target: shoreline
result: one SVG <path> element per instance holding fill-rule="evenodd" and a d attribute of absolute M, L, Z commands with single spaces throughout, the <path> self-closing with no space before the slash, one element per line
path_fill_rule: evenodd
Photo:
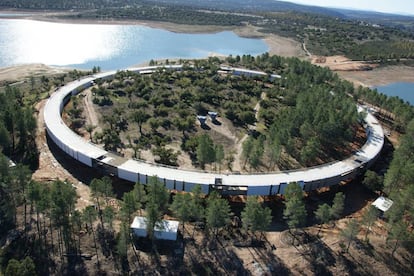
<path fill-rule="evenodd" d="M 362 86 L 371 88 L 375 86 L 382 86 L 387 85 L 392 83 L 403 82 L 414 83 L 414 67 L 403 65 L 391 65 L 393 66 L 380 67 L 367 71 L 338 71 L 336 72 L 341 78 L 349 81 L 353 83 L 357 86 L 361 85 Z"/>
<path fill-rule="evenodd" d="M 190 25 L 167 22 L 157 21 L 131 20 L 111 20 L 59 18 L 55 16 L 67 15 L 67 12 L 55 12 L 51 11 L 37 12 L 15 11 L 9 10 L 0 10 L 0 14 L 16 14 L 16 16 L 10 16 L 0 17 L 0 19 L 15 19 L 40 21 L 53 23 L 80 24 L 115 25 L 136 25 L 145 26 L 151 28 L 160 29 L 175 33 L 200 34 L 209 34 L 227 31 L 233 32 L 238 36 L 243 38 L 258 39 L 262 40 L 267 45 L 269 54 L 274 55 L 278 55 L 288 57 L 293 56 L 302 58 L 307 57 L 301 46 L 301 43 L 291 38 L 279 36 L 274 34 L 268 34 L 260 33 L 257 27 L 251 25 L 239 26 L 198 25 Z"/>
<path fill-rule="evenodd" d="M 269 55 L 278 55 L 288 57 L 297 57 L 301 59 L 310 60 L 303 49 L 301 43 L 291 38 L 279 36 L 274 34 L 265 34 L 258 31 L 259 28 L 251 25 L 237 26 L 195 25 L 188 25 L 157 21 L 129 20 L 106 20 L 59 18 L 55 17 L 70 14 L 69 12 L 42 11 L 0 10 L 0 14 L 5 14 L 8 16 L 0 17 L 0 19 L 10 19 L 33 20 L 55 23 L 80 24 L 96 24 L 119 25 L 137 25 L 166 30 L 171 32 L 192 34 L 215 33 L 225 31 L 231 31 L 240 37 L 262 40 L 267 46 Z M 368 71 L 355 70 L 343 71 L 338 71 L 334 70 L 340 77 L 353 83 L 357 86 L 360 85 L 368 87 L 390 84 L 396 82 L 414 82 L 414 67 L 402 65 L 396 65 L 394 66 L 379 67 Z M 35 74 L 55 73 L 75 69 L 62 66 L 51 66 L 43 64 L 21 64 L 4 67 L 0 67 L 0 80 L 22 78 Z M 210 56 L 222 56 L 221 54 L 215 53 L 210 53 L 206 58 Z M 322 63 L 317 65 L 324 66 Z M 134 64 L 129 67 L 136 66 Z"/>

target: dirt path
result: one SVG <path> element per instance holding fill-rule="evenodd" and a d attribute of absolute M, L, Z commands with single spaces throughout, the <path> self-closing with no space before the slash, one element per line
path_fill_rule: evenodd
<path fill-rule="evenodd" d="M 41 101 L 36 105 L 37 115 L 37 129 L 36 142 L 39 152 L 39 168 L 32 174 L 32 179 L 37 181 L 44 182 L 53 181 L 58 179 L 63 181 L 66 180 L 70 181 L 76 189 L 79 198 L 76 204 L 76 209 L 82 209 L 89 205 L 93 204 L 90 198 L 90 191 L 89 187 L 81 182 L 77 179 L 57 161 L 54 155 L 50 150 L 46 138 L 46 132 L 44 122 L 43 110 L 47 100 L 47 99 Z"/>
<path fill-rule="evenodd" d="M 304 51 L 308 57 L 312 57 L 312 55 L 308 50 L 306 46 L 306 44 L 304 41 L 302 44 L 302 47 Z"/>
<path fill-rule="evenodd" d="M 84 105 L 86 114 L 86 118 L 87 124 L 89 124 L 95 126 L 95 128 L 92 133 L 92 135 L 97 131 L 101 131 L 101 127 L 99 125 L 99 121 L 98 116 L 92 102 L 92 92 L 90 88 L 83 92 L 85 96 L 84 99 Z"/>
<path fill-rule="evenodd" d="M 237 142 L 236 147 L 235 161 L 233 163 L 233 170 L 236 171 L 240 171 L 243 169 L 244 161 L 242 163 L 242 157 L 243 145 L 244 141 L 248 138 L 249 134 L 246 134 Z M 260 102 L 261 101 L 258 101 L 255 106 L 255 108 L 254 106 L 256 122 L 259 118 Z M 262 100 L 266 98 L 266 93 L 262 92 L 260 97 L 261 99 Z M 255 125 L 251 128 L 254 130 L 256 129 L 256 125 Z"/>

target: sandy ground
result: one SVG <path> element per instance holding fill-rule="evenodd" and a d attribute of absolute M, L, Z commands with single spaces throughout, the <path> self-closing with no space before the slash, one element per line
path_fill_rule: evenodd
<path fill-rule="evenodd" d="M 296 248 L 285 242 L 283 237 L 286 231 L 266 232 L 267 239 L 276 249 L 272 250 L 267 246 L 263 249 L 229 247 L 250 275 L 272 275 L 271 267 L 285 266 L 293 275 L 306 275 L 315 274 L 310 270 L 311 264 L 304 257 L 305 247 Z M 350 253 L 344 254 L 340 252 L 339 247 L 340 238 L 339 231 L 350 218 L 345 218 L 335 223 L 336 227 L 332 228 L 325 225 L 321 232 L 322 240 L 328 247 L 327 251 L 337 260 L 329 265 L 328 270 L 334 275 L 343 275 L 352 274 L 352 270 L 343 269 L 343 263 L 364 267 L 366 273 L 371 274 L 398 275 L 397 270 L 390 270 L 390 265 L 384 265 L 388 259 L 393 260 L 389 254 L 383 254 L 390 251 L 385 245 L 384 227 L 380 222 L 374 228 L 375 235 L 370 234 L 369 238 L 375 249 L 380 251 L 371 257 L 352 245 Z M 55 179 L 68 180 L 72 182 L 80 198 L 77 203 L 77 208 L 82 208 L 91 204 L 89 187 L 81 182 L 56 160 L 56 156 L 50 151 L 45 134 L 43 115 L 44 100 L 37 104 L 38 116 L 38 136 L 36 141 L 40 152 L 39 169 L 34 173 L 33 178 L 40 181 L 50 181 Z M 355 83 L 367 86 L 382 84 L 399 81 L 407 81 L 414 82 L 414 68 L 402 66 L 392 66 L 383 68 L 377 68 L 371 71 L 338 71 L 340 76 Z M 23 65 L 6 68 L 0 68 L 0 81 L 18 82 L 28 78 L 33 74 L 38 75 L 46 75 L 52 73 L 57 73 L 64 69 L 50 67 L 38 64 Z M 271 48 L 271 53 L 278 54 L 286 53 L 286 55 L 304 55 L 301 45 L 287 39 L 268 35 L 265 39 Z M 219 252 L 214 250 L 211 259 L 219 264 L 230 257 L 223 258 L 217 257 Z M 351 213 L 351 217 L 360 217 L 361 211 Z M 316 226 L 306 230 L 314 233 L 318 230 Z M 195 248 L 202 248 L 203 244 L 196 241 Z M 359 238 L 363 238 L 365 232 L 361 231 Z M 340 59 L 344 64 L 349 61 Z M 286 50 L 284 45 L 290 45 Z M 370 203 L 365 201 L 365 205 Z"/>
<path fill-rule="evenodd" d="M 43 100 L 36 105 L 36 110 L 38 111 L 37 122 L 37 128 L 38 126 L 36 141 L 39 152 L 39 168 L 33 173 L 32 177 L 34 180 L 43 182 L 47 181 L 60 180 L 64 181 L 68 179 L 76 189 L 79 199 L 76 204 L 76 208 L 82 209 L 89 205 L 93 204 L 90 198 L 90 188 L 75 177 L 64 167 L 56 159 L 55 155 L 51 151 L 47 143 L 45 126 L 44 125 L 43 109 L 47 100 Z"/>
<path fill-rule="evenodd" d="M 404 66 L 388 66 L 386 67 L 380 67 L 370 71 L 345 71 L 337 72 L 339 76 L 347 80 L 363 86 L 371 87 L 373 86 L 384 85 L 395 82 L 414 82 L 414 67 Z"/>
<path fill-rule="evenodd" d="M 25 65 L 16 65 L 16 66 L 0 68 L 0 81 L 21 81 L 19 80 L 30 78 L 30 76 L 38 76 L 54 74 L 61 73 L 68 71 L 68 69 L 56 67 L 52 67 L 41 64 L 27 64 Z"/>
<path fill-rule="evenodd" d="M 316 65 L 322 66 L 323 67 L 327 67 L 334 71 L 359 71 L 370 70 L 375 68 L 379 66 L 376 64 L 369 64 L 363 61 L 357 61 L 351 60 L 343 56 L 311 56 L 311 62 Z"/>

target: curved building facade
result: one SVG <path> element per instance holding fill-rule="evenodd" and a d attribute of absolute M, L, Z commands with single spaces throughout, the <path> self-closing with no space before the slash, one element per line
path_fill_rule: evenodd
<path fill-rule="evenodd" d="M 63 121 L 61 117 L 62 110 L 72 96 L 93 85 L 95 80 L 100 79 L 110 78 L 118 71 L 111 71 L 83 78 L 72 82 L 62 87 L 51 96 L 45 106 L 44 111 L 45 125 L 48 135 L 59 148 L 74 159 L 88 166 L 129 181 L 147 184 L 149 177 L 155 176 L 164 183 L 167 189 L 182 191 L 191 191 L 195 185 L 201 185 L 203 193 L 207 193 L 216 190 L 223 194 L 268 195 L 283 194 L 288 183 L 293 182 L 298 182 L 304 191 L 308 191 L 337 184 L 343 181 L 351 180 L 371 166 L 381 152 L 384 142 L 384 135 L 383 130 L 374 115 L 368 111 L 365 119 L 367 138 L 366 143 L 345 160 L 324 164 L 320 166 L 297 170 L 258 174 L 235 174 L 213 173 L 198 171 L 191 171 L 162 166 L 142 161 L 127 159 L 106 151 L 98 146 L 85 140 L 72 131 Z M 222 67 L 226 71 L 236 75 L 262 75 L 265 73 L 258 71 L 252 71 L 240 68 Z M 127 69 L 136 73 L 147 74 L 160 68 L 156 66 Z M 182 70 L 182 65 L 166 65 L 164 70 Z M 272 74 L 270 78 L 281 77 Z M 363 111 L 363 107 L 358 107 L 359 111 Z"/>

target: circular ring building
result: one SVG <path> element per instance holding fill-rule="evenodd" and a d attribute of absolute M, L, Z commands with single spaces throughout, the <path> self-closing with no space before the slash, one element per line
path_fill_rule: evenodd
<path fill-rule="evenodd" d="M 201 185 L 204 194 L 217 189 L 221 194 L 238 195 L 270 195 L 283 194 L 288 183 L 293 182 L 299 183 L 304 191 L 308 191 L 350 180 L 362 173 L 375 162 L 376 158 L 380 155 L 384 142 L 384 135 L 383 130 L 375 117 L 367 110 L 365 124 L 367 139 L 364 145 L 350 156 L 344 160 L 298 170 L 284 171 L 271 173 L 245 174 L 227 174 L 185 170 L 153 164 L 142 161 L 127 159 L 105 150 L 100 147 L 85 140 L 72 131 L 63 121 L 61 116 L 64 106 L 70 101 L 71 97 L 92 86 L 97 79 L 109 79 L 118 71 L 111 71 L 86 77 L 72 82 L 58 89 L 49 99 L 44 109 L 45 127 L 50 138 L 61 150 L 86 166 L 98 169 L 106 173 L 128 181 L 147 184 L 149 177 L 155 176 L 164 183 L 167 189 L 182 191 L 191 191 L 195 185 Z M 268 75 L 263 72 L 238 68 L 224 67 L 222 69 L 233 74 L 250 76 L 259 75 Z M 136 73 L 147 74 L 160 68 L 156 66 L 127 69 Z M 182 65 L 166 65 L 164 70 L 182 70 Z M 269 78 L 276 78 L 281 76 L 270 74 Z M 358 106 L 360 112 L 365 108 Z"/>

